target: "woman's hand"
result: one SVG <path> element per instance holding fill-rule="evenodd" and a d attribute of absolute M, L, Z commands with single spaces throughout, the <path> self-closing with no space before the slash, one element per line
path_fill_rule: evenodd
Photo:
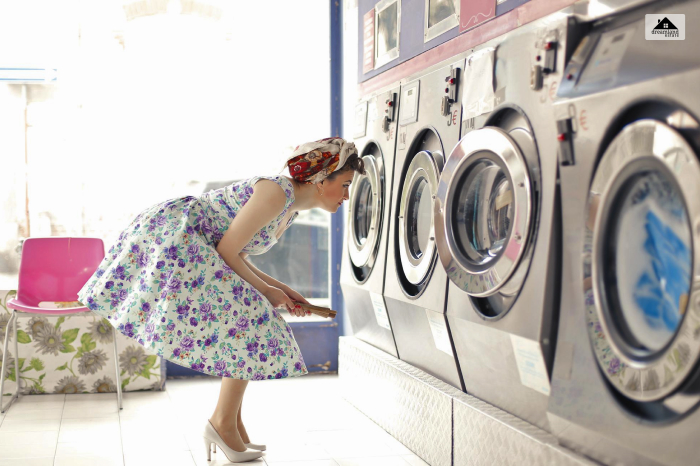
<path fill-rule="evenodd" d="M 310 304 L 301 294 L 287 286 L 285 286 L 284 291 L 294 302 L 299 303 L 303 303 Z M 306 311 L 297 304 L 295 304 L 293 310 L 289 313 L 299 317 L 305 314 L 310 316 L 311 312 Z"/>
<path fill-rule="evenodd" d="M 268 290 L 262 294 L 271 302 L 274 308 L 283 308 L 287 309 L 291 314 L 295 308 L 295 305 L 288 295 L 284 291 L 277 287 L 269 286 Z"/>

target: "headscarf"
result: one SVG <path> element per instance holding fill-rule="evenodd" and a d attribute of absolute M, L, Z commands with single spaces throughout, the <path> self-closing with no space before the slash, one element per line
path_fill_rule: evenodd
<path fill-rule="evenodd" d="M 342 137 L 331 137 L 297 146 L 285 164 L 289 169 L 290 174 L 296 181 L 307 184 L 313 184 L 321 182 L 332 173 L 342 168 L 349 157 L 357 152 L 354 143 L 345 141 Z"/>

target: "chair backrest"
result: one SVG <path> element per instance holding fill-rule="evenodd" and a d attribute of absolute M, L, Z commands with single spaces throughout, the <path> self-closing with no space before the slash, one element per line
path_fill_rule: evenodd
<path fill-rule="evenodd" d="M 77 293 L 94 273 L 104 257 L 104 245 L 102 240 L 98 238 L 74 237 L 43 237 L 41 238 L 29 238 L 24 241 L 21 258 L 17 293 L 20 300 L 30 305 L 37 306 L 40 301 L 74 301 L 78 299 Z"/>

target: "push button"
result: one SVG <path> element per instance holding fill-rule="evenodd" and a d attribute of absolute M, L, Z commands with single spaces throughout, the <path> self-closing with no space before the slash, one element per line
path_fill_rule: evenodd
<path fill-rule="evenodd" d="M 396 93 L 389 93 L 388 97 L 385 102 L 386 106 L 384 119 L 382 123 L 382 130 L 385 132 L 389 132 L 391 122 L 395 121 L 395 111 Z"/>
<path fill-rule="evenodd" d="M 557 128 L 557 138 L 559 145 L 559 154 L 560 164 L 563 166 L 570 166 L 575 164 L 572 141 L 572 136 L 573 132 L 572 127 L 572 118 L 564 118 L 566 119 L 561 119 L 556 122 Z"/>
<path fill-rule="evenodd" d="M 546 75 L 552 73 L 556 71 L 556 59 L 557 41 L 547 41 L 544 47 L 545 51 L 544 58 L 543 71 Z"/>

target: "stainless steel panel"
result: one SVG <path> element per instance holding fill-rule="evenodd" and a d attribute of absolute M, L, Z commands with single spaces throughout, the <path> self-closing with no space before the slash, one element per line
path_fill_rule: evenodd
<path fill-rule="evenodd" d="M 591 285 L 584 282 L 584 254 L 588 195 L 599 159 L 614 138 L 627 124 L 648 117 L 678 128 L 691 121 L 678 117 L 685 111 L 697 117 L 700 112 L 700 94 L 696 91 L 700 76 L 700 60 L 697 35 L 684 41 L 646 41 L 644 35 L 644 15 L 654 13 L 686 15 L 686 24 L 697 24 L 700 20 L 700 2 L 659 2 L 617 18 L 612 17 L 592 30 L 590 37 L 601 37 L 601 33 L 611 32 L 613 38 L 632 27 L 633 35 L 627 45 L 616 52 L 612 59 L 616 66 L 601 74 L 600 78 L 578 88 L 576 82 L 564 95 L 576 96 L 555 104 L 556 119 L 571 119 L 573 131 L 570 135 L 575 163 L 560 168 L 562 195 L 563 248 L 562 303 L 549 409 L 552 432 L 565 445 L 606 463 L 625 465 L 679 465 L 696 464 L 700 455 L 697 432 L 700 427 L 700 414 L 694 397 L 682 397 L 671 406 L 661 401 L 640 402 L 625 397 L 611 386 L 596 361 L 589 336 L 587 298 L 584 290 Z M 696 125 L 681 130 L 697 151 L 698 131 Z M 697 393 L 698 370 L 697 366 L 683 389 Z M 688 312 L 699 313 L 700 303 L 692 303 Z M 690 222 L 696 229 L 699 218 L 691 218 Z M 697 264 L 693 264 L 695 276 L 700 275 Z M 669 62 L 669 67 L 658 66 Z"/>
<path fill-rule="evenodd" d="M 556 207 L 557 193 L 556 130 L 552 108 L 553 92 L 562 78 L 569 35 L 573 33 L 568 13 L 560 12 L 526 25 L 478 47 L 476 52 L 494 47 L 493 74 L 493 110 L 466 122 L 463 131 L 477 131 L 485 126 L 496 126 L 511 136 L 521 149 L 529 174 L 533 200 L 528 243 L 517 268 L 501 287 L 486 297 L 471 296 L 450 281 L 448 293 L 447 315 L 467 393 L 486 401 L 545 430 L 550 429 L 546 413 L 556 332 L 559 280 L 559 225 Z M 542 86 L 531 87 L 531 70 L 540 63 L 548 50 L 557 53 L 553 69 L 544 77 Z M 515 351 L 521 344 L 530 346 L 533 359 L 541 365 L 534 372 L 536 380 L 532 378 L 522 353 Z M 485 150 L 498 150 L 496 146 L 490 147 L 487 142 Z"/>
<path fill-rule="evenodd" d="M 558 445 L 555 437 L 536 427 L 477 398 L 461 393 L 454 399 L 454 466 L 479 465 L 520 466 L 524 465 L 551 466 L 592 466 L 596 463 Z"/>
<path fill-rule="evenodd" d="M 397 153 L 395 164 L 395 178 L 392 197 L 394 204 L 389 238 L 384 295 L 386 299 L 387 309 L 396 338 L 399 357 L 410 364 L 420 367 L 458 388 L 462 387 L 455 357 L 443 351 L 452 345 L 446 325 L 441 330 L 448 341 L 440 350 L 434 335 L 435 325 L 442 325 L 444 321 L 447 281 L 446 273 L 434 258 L 425 280 L 417 285 L 409 281 L 401 268 L 398 227 L 398 201 L 401 197 L 401 189 L 413 157 L 421 151 L 428 151 L 435 157 L 442 157 L 452 149 L 459 139 L 461 113 L 460 98 L 462 90 L 457 87 L 453 103 L 445 116 L 442 97 L 448 96 L 451 86 L 449 81 L 455 69 L 463 70 L 464 59 L 454 59 L 426 70 L 401 82 L 409 88 L 416 80 L 420 82 L 417 121 L 398 127 Z M 433 328 L 429 322 L 430 317 L 433 321 Z"/>
<path fill-rule="evenodd" d="M 342 396 L 380 426 L 431 465 L 507 465 L 530 466 L 550 465 L 555 466 L 592 466 L 594 463 L 556 444 L 556 438 L 540 429 L 474 397 L 465 394 L 406 363 L 390 356 L 353 337 L 340 337 L 339 372 Z"/>
<path fill-rule="evenodd" d="M 603 19 L 647 4 L 655 0 L 583 0 L 574 3 L 574 14 L 582 21 L 591 21 Z"/>
<path fill-rule="evenodd" d="M 359 153 L 363 154 L 368 151 L 382 153 L 378 162 L 379 183 L 383 188 L 382 200 L 383 212 L 379 228 L 377 251 L 373 264 L 361 269 L 354 266 L 349 254 L 349 244 L 352 240 L 352 233 L 349 229 L 353 227 L 351 219 L 347 222 L 347 229 L 341 269 L 341 287 L 353 332 L 361 339 L 395 356 L 398 355 L 392 332 L 378 323 L 370 293 L 381 296 L 384 289 L 384 277 L 389 229 L 391 222 L 390 212 L 393 207 L 391 195 L 392 189 L 396 143 L 396 134 L 400 88 L 398 83 L 376 92 L 366 99 L 368 103 L 366 113 L 366 126 L 366 136 L 354 140 Z M 388 115 L 392 121 L 384 123 Z M 388 103 L 392 99 L 392 106 Z"/>
<path fill-rule="evenodd" d="M 452 466 L 452 399 L 459 391 L 431 376 L 352 337 L 340 337 L 339 360 L 339 373 L 341 384 L 342 396 L 380 426 L 431 465 Z"/>
<path fill-rule="evenodd" d="M 427 373 L 461 390 L 462 385 L 451 342 L 446 343 L 450 348 L 450 354 L 437 347 L 445 342 L 436 342 L 431 327 L 428 315 L 435 322 L 445 323 L 445 316 L 443 312 L 432 311 L 405 301 L 400 301 L 390 298 L 386 298 L 387 310 L 391 317 L 392 327 L 395 332 L 395 339 L 400 358 Z"/>

